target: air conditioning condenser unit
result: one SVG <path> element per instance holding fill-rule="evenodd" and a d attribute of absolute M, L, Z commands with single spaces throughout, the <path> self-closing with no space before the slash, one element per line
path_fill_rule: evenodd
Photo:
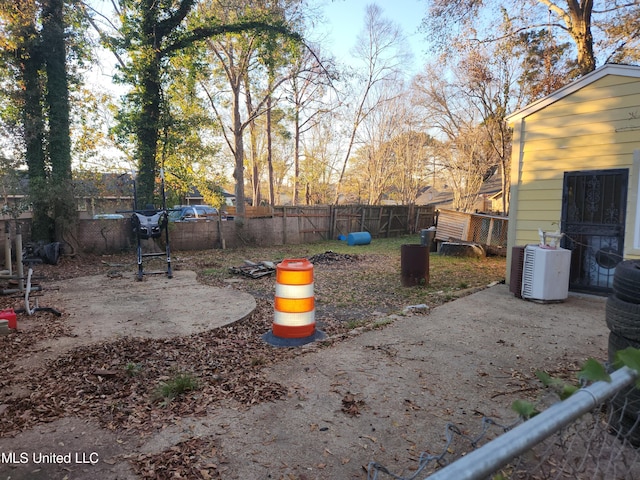
<path fill-rule="evenodd" d="M 524 254 L 522 284 L 522 298 L 543 302 L 556 302 L 565 300 L 568 296 L 569 279 L 570 273 L 571 251 L 563 248 L 552 248 L 529 245 L 525 247 Z"/>

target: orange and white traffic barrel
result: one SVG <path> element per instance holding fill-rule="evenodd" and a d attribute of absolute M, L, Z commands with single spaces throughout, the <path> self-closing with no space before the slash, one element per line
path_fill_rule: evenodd
<path fill-rule="evenodd" d="M 276 282 L 274 304 L 274 317 L 271 333 L 265 336 L 265 340 L 269 343 L 284 346 L 292 346 L 299 345 L 313 341 L 318 338 L 315 319 L 314 272 L 313 264 L 306 259 L 286 259 L 276 265 Z"/>

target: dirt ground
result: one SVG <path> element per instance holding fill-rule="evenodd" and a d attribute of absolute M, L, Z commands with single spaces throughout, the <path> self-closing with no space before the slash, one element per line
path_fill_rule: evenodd
<path fill-rule="evenodd" d="M 144 282 L 132 281 L 131 276 L 119 273 L 114 275 L 78 277 L 53 284 L 53 293 L 47 300 L 56 305 L 64 305 L 69 315 L 69 323 L 77 337 L 76 343 L 85 342 L 89 343 L 123 336 L 157 338 L 164 338 L 201 332 L 232 323 L 246 317 L 256 308 L 256 302 L 250 294 L 231 289 L 214 288 L 198 283 L 195 272 L 180 270 L 174 272 L 171 280 L 164 275 L 147 276 Z"/>
<path fill-rule="evenodd" d="M 514 400 L 534 397 L 542 391 L 532 372 L 541 368 L 552 373 L 576 372 L 587 357 L 606 360 L 608 331 L 604 319 L 604 298 L 572 295 L 564 303 L 542 304 L 517 299 L 499 284 L 413 316 L 380 316 L 380 328 L 356 329 L 335 336 L 329 332 L 329 341 L 299 347 L 260 368 L 266 384 L 278 386 L 282 394 L 270 401 L 249 400 L 243 407 L 230 401 L 190 412 L 190 406 L 145 429 L 113 429 L 95 416 L 66 407 L 63 414 L 0 437 L 0 479 L 109 479 L 172 478 L 171 465 L 191 464 L 196 472 L 179 478 L 299 479 L 366 479 L 369 462 L 377 462 L 399 475 L 409 475 L 422 451 L 439 452 L 444 448 L 445 425 L 451 422 L 467 433 L 478 433 L 483 415 L 508 424 L 517 416 L 509 407 Z M 257 307 L 253 297 L 232 287 L 219 288 L 198 284 L 194 272 L 178 271 L 172 281 L 157 275 L 136 283 L 131 276 L 111 273 L 58 282 L 42 300 L 64 312 L 66 335 L 35 343 L 29 356 L 12 360 L 12 370 L 26 374 L 43 368 L 52 378 L 77 348 L 120 338 L 124 343 L 134 336 L 160 341 L 206 331 L 246 317 Z M 30 395 L 28 382 L 17 385 L 5 380 L 0 398 L 0 416 L 16 415 L 10 404 Z M 53 317 L 21 317 L 19 327 L 28 330 L 31 325 Z M 106 364 L 104 372 L 93 372 L 103 388 L 114 374 Z M 258 383 L 247 382 L 242 388 L 260 392 Z M 156 350 L 161 343 L 144 343 Z M 86 394 L 78 389 L 77 398 Z"/>

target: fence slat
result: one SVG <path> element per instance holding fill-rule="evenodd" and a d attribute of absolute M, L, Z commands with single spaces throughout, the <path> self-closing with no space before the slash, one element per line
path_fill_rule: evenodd
<path fill-rule="evenodd" d="M 240 233 L 233 221 L 220 222 L 216 219 L 199 222 L 171 223 L 169 235 L 173 250 L 192 250 L 222 247 L 223 242 L 229 249 L 241 244 L 274 245 L 296 243 L 310 243 L 330 239 L 358 231 L 368 231 L 374 238 L 415 233 L 419 230 L 434 225 L 435 209 L 431 206 L 412 207 L 408 206 L 326 205 L 322 206 L 250 207 L 245 226 Z M 78 224 L 78 252 L 104 254 L 126 251 L 132 248 L 130 218 L 116 220 L 101 220 L 81 219 Z M 420 222 L 413 226 L 402 221 L 414 207 Z M 29 238 L 31 219 L 23 219 L 20 224 L 25 238 Z M 0 231 L 10 220 L 0 220 Z M 383 219 L 391 219 L 386 225 L 381 225 Z"/>

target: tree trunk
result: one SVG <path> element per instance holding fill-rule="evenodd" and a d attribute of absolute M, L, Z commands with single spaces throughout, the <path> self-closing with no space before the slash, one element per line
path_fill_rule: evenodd
<path fill-rule="evenodd" d="M 593 0 L 588 0 L 583 2 L 571 1 L 567 1 L 571 23 L 568 27 L 572 37 L 576 43 L 579 69 L 582 76 L 596 69 L 596 64 L 593 46 L 593 38 L 591 30 L 591 19 L 593 4 Z"/>
<path fill-rule="evenodd" d="M 502 159 L 501 164 L 501 177 L 502 199 L 502 204 L 503 214 L 506 216 L 509 212 L 510 186 L 510 164 L 508 159 Z"/>
<path fill-rule="evenodd" d="M 160 97 L 159 66 L 154 63 L 147 67 L 145 78 L 142 83 L 141 108 L 140 116 L 137 118 L 136 127 L 138 142 L 138 167 L 136 208 L 143 209 L 154 204 L 154 196 L 156 172 L 157 168 L 156 162 L 159 121 Z"/>
<path fill-rule="evenodd" d="M 139 78 L 140 86 L 140 111 L 135 121 L 137 144 L 138 175 L 136 181 L 136 208 L 141 209 L 154 204 L 154 195 L 157 166 L 156 162 L 159 126 L 161 94 L 160 67 L 161 58 L 156 45 L 160 40 L 156 36 L 157 21 L 155 17 L 157 13 L 155 8 L 149 8 L 144 11 L 141 28 L 143 32 L 142 37 L 146 43 L 144 50 L 148 57 L 143 59 Z"/>
<path fill-rule="evenodd" d="M 68 77 L 66 66 L 65 29 L 63 10 L 64 0 L 48 0 L 43 10 L 43 29 L 42 33 L 43 41 L 46 47 L 45 56 L 47 80 L 47 102 L 49 121 L 49 156 L 51 164 L 52 184 L 55 195 L 53 199 L 53 213 L 55 224 L 55 241 L 69 241 L 68 233 L 75 228 L 77 217 L 77 211 L 74 194 L 71 185 L 72 178 L 71 167 L 71 145 L 70 134 Z"/>
<path fill-rule="evenodd" d="M 42 105 L 43 93 L 39 72 L 44 63 L 40 53 L 40 48 L 38 42 L 33 42 L 21 48 L 18 55 L 21 59 L 20 68 L 24 88 L 22 92 L 24 105 L 22 112 L 29 183 L 30 197 L 33 209 L 32 226 L 32 240 L 50 241 L 53 236 L 53 229 L 52 220 L 48 214 L 46 162 L 45 147 L 45 121 Z M 35 27 L 32 34 L 35 35 Z"/>
<path fill-rule="evenodd" d="M 250 142 L 251 150 L 250 154 L 251 158 L 252 180 L 252 202 L 255 207 L 261 203 L 260 180 L 260 173 L 257 142 L 257 130 L 255 120 L 253 117 L 254 112 L 249 75 L 248 74 L 248 70 L 243 72 L 243 75 L 245 87 L 245 103 L 247 112 L 248 120 Z"/>
<path fill-rule="evenodd" d="M 296 206 L 299 202 L 299 196 L 300 158 L 300 143 L 301 139 L 300 122 L 300 112 L 299 105 L 296 103 L 295 110 L 294 133 L 294 173 L 293 198 L 292 203 Z"/>
<path fill-rule="evenodd" d="M 252 203 L 255 207 L 261 203 L 260 176 L 259 162 L 258 158 L 257 149 L 256 130 L 255 123 L 252 121 L 250 125 L 251 156 L 252 172 Z"/>
<path fill-rule="evenodd" d="M 245 212 L 244 173 L 244 159 L 243 130 L 240 115 L 239 85 L 233 85 L 233 95 L 232 116 L 234 143 L 234 151 L 235 165 L 233 175 L 235 182 L 236 210 L 235 220 L 236 224 L 240 225 L 244 224 Z"/>
<path fill-rule="evenodd" d="M 272 106 L 272 96 L 270 92 L 267 99 L 266 125 L 267 131 L 267 155 L 268 171 L 269 193 L 269 204 L 274 207 L 275 204 L 275 186 L 273 165 L 272 148 L 272 114 L 271 110 Z"/>

